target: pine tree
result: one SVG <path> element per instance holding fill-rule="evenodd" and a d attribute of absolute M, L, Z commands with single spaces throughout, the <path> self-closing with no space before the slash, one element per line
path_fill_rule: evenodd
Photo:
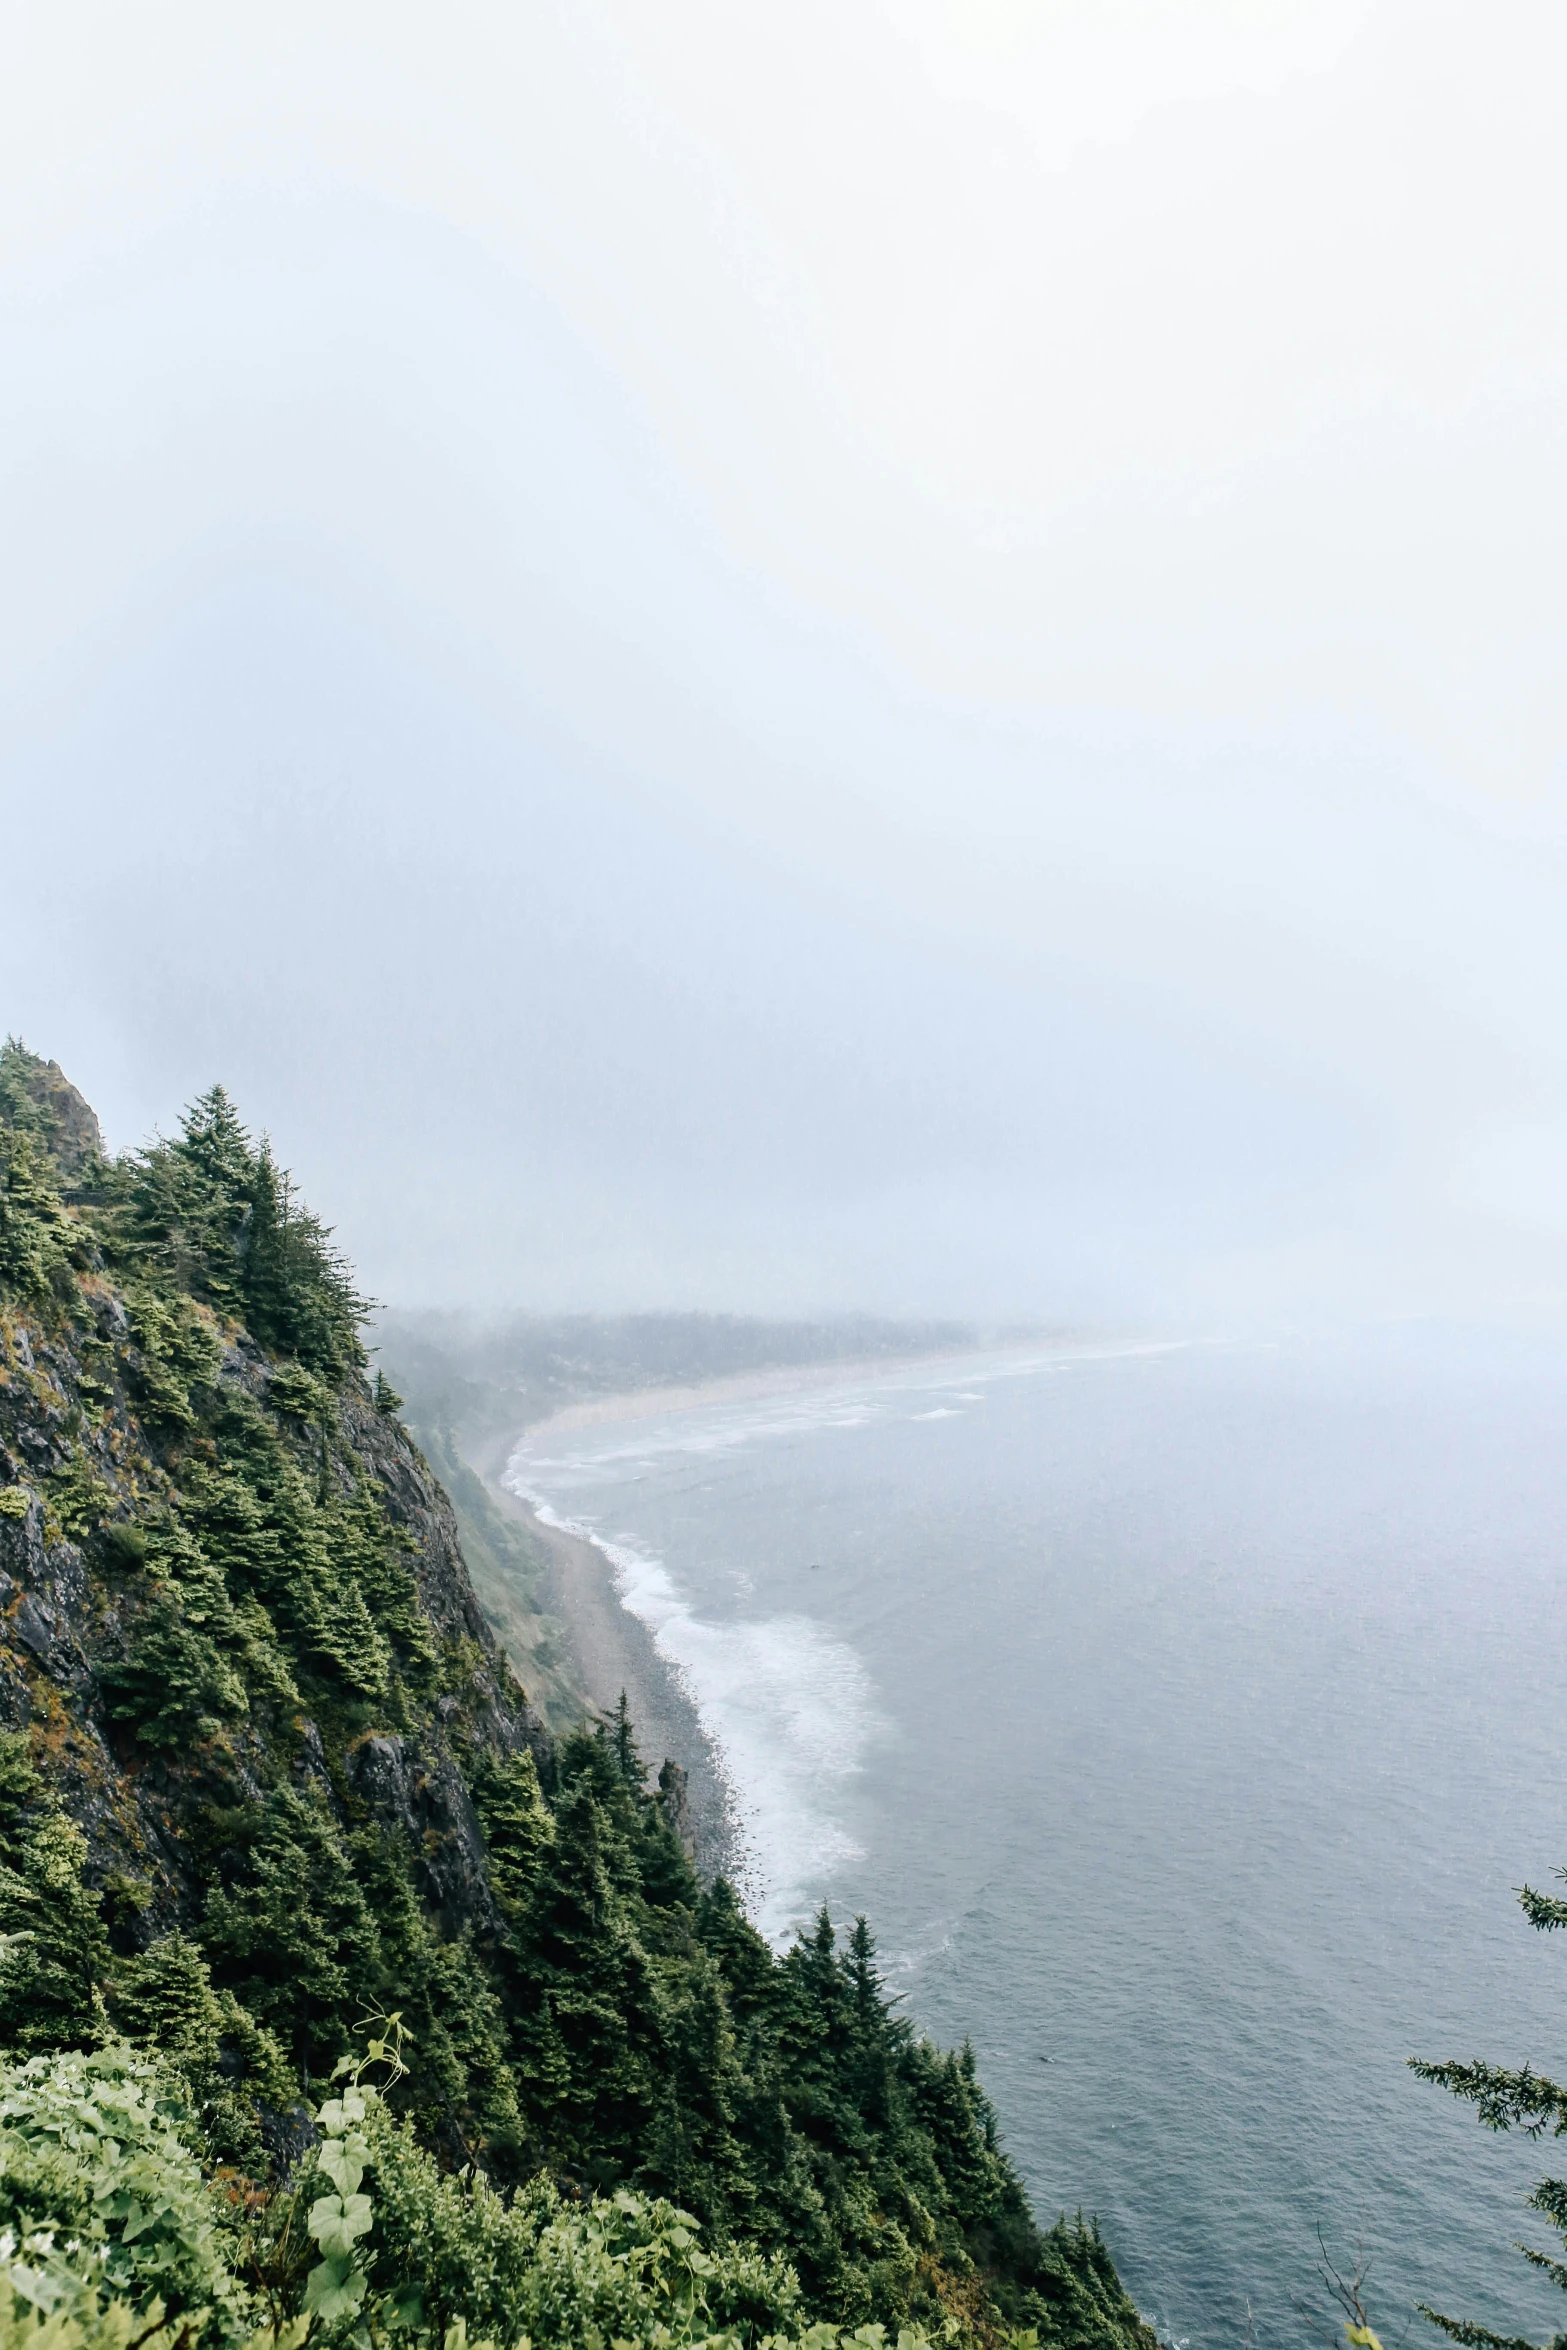
<path fill-rule="evenodd" d="M 696 1932 L 723 1969 L 731 2010 L 742 2023 L 760 2020 L 774 2012 L 780 1987 L 779 1972 L 771 1949 L 746 1917 L 732 1886 L 720 1875 L 701 1896 L 696 1911 Z"/>
<path fill-rule="evenodd" d="M 496 1985 L 479 1962 L 467 1934 L 446 1942 L 417 1895 L 406 1841 L 378 1822 L 356 1832 L 348 1846 L 355 1877 L 377 1926 L 379 1970 L 419 2054 L 413 2084 L 404 2094 L 456 2159 L 472 2161 L 481 2153 L 513 2160 L 522 2134 L 504 2015 Z"/>
<path fill-rule="evenodd" d="M 552 2114 L 541 2116 L 565 2157 L 591 2175 L 611 2176 L 630 2167 L 654 2102 L 654 2058 L 660 2043 L 656 1999 L 647 1961 L 630 1928 L 615 1889 L 614 1830 L 586 1777 L 577 1776 L 556 1812 L 554 1841 L 547 1849 L 517 1942 L 521 1996 L 515 2025 L 526 2090 L 528 2076 L 565 2065 L 566 2084 Z"/>
<path fill-rule="evenodd" d="M 0 2037 L 0 2043 L 26 2053 L 62 2046 L 91 2046 L 104 2035 L 101 1988 L 110 1971 L 111 1953 L 98 1902 L 81 1882 L 87 1844 L 33 1764 L 24 1732 L 0 1733 Z"/>
<path fill-rule="evenodd" d="M 1547 2132 L 1556 2137 L 1567 2135 L 1567 2089 L 1527 2066 L 1517 2071 L 1478 2062 L 1411 2060 L 1411 2070 L 1475 2106 L 1478 2120 L 1497 2132 L 1520 2128 L 1533 2138 Z M 1474 2322 L 1452 2319 L 1420 2303 L 1421 2312 L 1450 2337 L 1477 2350 L 1519 2350 L 1518 2337 L 1500 2335 Z M 1528 2199 L 1567 2247 L 1567 2181 L 1549 2178 L 1540 2182 Z M 1525 1886 L 1519 1893 L 1520 1906 L 1535 1929 L 1548 1933 L 1567 1927 L 1567 1902 Z M 1559 2256 L 1520 2246 L 1525 2259 L 1567 2291 L 1567 2265 Z M 1555 1873 L 1567 1882 L 1567 1869 Z"/>
<path fill-rule="evenodd" d="M 186 1194 L 193 1207 L 193 1234 L 201 1248 L 204 1287 L 213 1300 L 232 1310 L 242 1295 L 242 1263 L 246 1251 L 256 1164 L 250 1138 L 224 1088 L 219 1083 L 191 1104 L 182 1116 L 180 1137 L 172 1149 L 190 1178 Z"/>
<path fill-rule="evenodd" d="M 875 1966 L 876 1947 L 865 1916 L 856 1918 L 847 1949 L 840 1963 L 850 1990 L 856 2035 L 863 2045 L 879 2044 L 886 2035 L 889 2006 L 883 1994 L 883 1984 Z"/>
<path fill-rule="evenodd" d="M 155 1143 L 130 1164 L 127 1233 L 138 1250 L 179 1284 L 227 1314 L 238 1310 L 243 1294 L 242 1270 L 255 1168 L 249 1137 L 222 1086 L 214 1086 L 185 1110 L 178 1139 Z"/>
<path fill-rule="evenodd" d="M 488 1753 L 479 1760 L 474 1772 L 473 1793 L 486 1840 L 490 1885 L 501 1915 L 513 1926 L 520 1924 L 539 1878 L 543 1860 L 554 1834 L 551 1816 L 544 1802 L 533 1755 L 527 1748 L 520 1753 Z"/>
<path fill-rule="evenodd" d="M 225 2010 L 211 1983 L 210 1969 L 198 1946 L 177 1931 L 153 1941 L 148 1950 L 122 1967 L 112 1993 L 112 2019 L 126 2038 L 156 2048 L 196 2081 L 204 2084 L 217 2068 Z"/>
<path fill-rule="evenodd" d="M 298 1351 L 290 1345 L 292 1300 L 287 1229 L 290 1194 L 289 1178 L 277 1168 L 269 1138 L 263 1136 L 251 1181 L 249 1238 L 245 1264 L 243 1300 L 247 1322 L 254 1336 L 265 1346 L 274 1346 L 289 1352 Z"/>
<path fill-rule="evenodd" d="M 304 1794 L 283 1786 L 269 1793 L 230 1883 L 216 1885 L 208 1896 L 201 1934 L 216 1975 L 290 2052 L 301 2075 L 324 2074 L 353 2042 L 356 2020 L 389 1990 L 378 1923 L 318 1783 L 311 1782 Z"/>
<path fill-rule="evenodd" d="M 44 1149 L 29 1131 L 0 1125 L 0 1295 L 8 1294 L 45 1307 L 54 1306 L 67 1291 L 75 1251 L 73 1230 Z"/>
<path fill-rule="evenodd" d="M 875 1944 L 864 1916 L 856 1919 L 847 1950 L 840 1963 L 850 1999 L 851 2045 L 846 2071 L 849 2085 L 862 2116 L 872 2128 L 887 2129 L 893 2118 L 895 2060 L 908 2029 L 893 2019 L 875 1963 Z"/>
<path fill-rule="evenodd" d="M 827 2113 L 836 2110 L 837 2068 L 851 2045 L 851 2011 L 847 1986 L 837 1959 L 835 1930 L 826 1907 L 821 1907 L 810 1937 L 802 1936 L 784 1958 L 786 1994 L 782 2035 L 788 2057 L 798 2069 L 802 2089 L 812 2093 Z"/>
<path fill-rule="evenodd" d="M 331 1246 L 331 1231 L 297 1201 L 291 1175 L 278 1167 L 269 1140 L 264 1137 L 257 1156 L 250 1192 L 250 1218 L 243 1287 L 246 1321 L 261 1343 L 291 1357 L 332 1382 L 366 1361 L 358 1329 L 371 1305 L 357 1291 L 342 1254 Z"/>
<path fill-rule="evenodd" d="M 146 1746 L 169 1748 L 216 1736 L 226 1722 L 240 1719 L 249 1709 L 240 1675 L 214 1642 L 185 1612 L 176 1586 L 154 1591 L 136 1618 L 124 1659 L 100 1668 L 99 1682 L 109 1698 L 109 1718 L 133 1724 L 137 1738 Z"/>
<path fill-rule="evenodd" d="M 411 1542 L 388 1521 L 383 1492 L 365 1479 L 350 1495 L 330 1491 L 320 1517 L 327 1570 L 338 1594 L 357 1596 L 369 1618 L 366 1628 L 378 1644 L 378 1669 L 384 1677 L 388 1650 L 406 1679 L 427 1683 L 437 1666 L 437 1653 L 410 1560 Z"/>
<path fill-rule="evenodd" d="M 682 2202 L 699 2203 L 704 2213 L 727 2229 L 742 2225 L 758 2199 L 736 2131 L 736 2119 L 746 2091 L 720 1967 L 699 1951 L 669 1988 L 664 2021 L 669 2061 L 654 2121 L 646 2139 L 639 2178 Z"/>
<path fill-rule="evenodd" d="M 605 1725 L 620 1774 L 626 1785 L 636 1794 L 645 1788 L 648 1774 L 637 1747 L 630 1715 L 626 1690 L 622 1688 L 615 1713 L 609 1717 Z"/>

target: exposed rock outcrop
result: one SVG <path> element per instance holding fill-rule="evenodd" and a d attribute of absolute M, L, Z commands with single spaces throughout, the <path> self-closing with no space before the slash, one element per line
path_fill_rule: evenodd
<path fill-rule="evenodd" d="M 236 1396 L 270 1418 L 321 1500 L 371 1495 L 415 1592 L 424 1670 L 389 1682 L 385 1713 L 349 1736 L 340 1717 L 325 1730 L 309 1705 L 250 1708 L 179 1741 L 148 1744 L 116 1713 L 112 1688 L 149 1606 L 145 1529 L 177 1521 L 185 1488 L 215 1467 L 215 1449 L 199 1423 L 161 1418 L 157 1330 L 147 1308 L 90 1263 L 63 1310 L 12 1303 L 0 1313 L 0 1728 L 28 1728 L 49 1753 L 51 1780 L 88 1840 L 87 1883 L 131 1882 L 138 1890 L 123 1932 L 135 1944 L 197 1917 L 196 1821 L 214 1805 L 258 1804 L 269 1784 L 314 1785 L 344 1826 L 376 1818 L 407 1839 L 419 1888 L 447 1934 L 495 1929 L 482 1839 L 462 1770 L 480 1749 L 549 1751 L 544 1729 L 527 1704 L 470 1585 L 450 1504 L 403 1425 L 377 1407 L 360 1374 L 329 1390 L 272 1361 L 241 1326 L 200 1317 L 215 1359 L 203 1411 Z M 32 1096 L 60 1178 L 80 1173 L 102 1149 L 96 1117 L 53 1063 L 34 1065 Z"/>

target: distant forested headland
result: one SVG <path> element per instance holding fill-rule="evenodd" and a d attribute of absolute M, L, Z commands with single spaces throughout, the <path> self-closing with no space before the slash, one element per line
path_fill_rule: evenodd
<path fill-rule="evenodd" d="M 935 1354 L 1038 1335 L 1033 1327 L 1001 1330 L 953 1319 L 899 1319 L 861 1315 L 781 1320 L 706 1312 L 599 1315 L 508 1314 L 488 1319 L 462 1312 L 383 1311 L 376 1317 L 375 1338 L 406 1396 L 411 1423 L 456 1434 L 464 1449 L 480 1449 L 488 1438 L 509 1435 L 565 1406 L 594 1398 L 660 1388 L 695 1387 L 749 1373 L 854 1366 L 928 1353 Z"/>

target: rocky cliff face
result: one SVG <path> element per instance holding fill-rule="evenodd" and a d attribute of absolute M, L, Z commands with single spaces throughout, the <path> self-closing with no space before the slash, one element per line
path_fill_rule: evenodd
<path fill-rule="evenodd" d="M 286 2177 L 309 2129 L 301 2104 L 393 2013 L 415 2061 L 392 2093 L 410 2131 L 449 2168 L 515 2185 L 545 2170 L 577 2193 L 636 2182 L 797 2269 L 812 2308 L 840 2325 L 926 2326 L 937 2339 L 993 2350 L 1033 2332 L 1064 2350 L 1153 2350 L 1094 2230 L 1035 2228 L 966 2052 L 946 2055 L 914 2037 L 883 1990 L 863 1919 L 842 1949 L 827 1918 L 780 1960 L 747 1923 L 727 1885 L 699 1883 L 686 1848 L 686 1786 L 672 1765 L 652 1788 L 626 1712 L 548 1740 L 497 1646 L 469 1583 L 451 1510 L 358 1341 L 365 1308 L 344 1260 L 218 1088 L 187 1109 L 175 1138 L 105 1163 L 92 1114 L 56 1068 L 8 1041 L 0 1058 L 0 2050 L 44 2058 L 120 2035 L 157 2051 L 188 2086 L 210 2159 L 252 2181 Z"/>
<path fill-rule="evenodd" d="M 96 1115 L 56 1062 L 18 1056 L 14 1064 L 17 1082 L 35 1115 L 54 1164 L 63 1181 L 70 1185 L 78 1181 L 87 1167 L 104 1159 L 103 1135 Z"/>
<path fill-rule="evenodd" d="M 253 1811 L 279 1783 L 310 1790 L 343 1832 L 379 1821 L 405 1845 L 419 1891 L 447 1935 L 494 1927 L 484 1845 L 465 1778 L 482 1754 L 546 1753 L 546 1739 L 474 1599 L 449 1503 L 404 1427 L 377 1404 L 358 1369 L 334 1386 L 265 1351 L 233 1316 L 151 1287 L 140 1268 L 117 1272 L 90 1219 L 65 1206 L 61 1228 L 77 1263 L 42 1296 L 0 1295 L 0 1729 L 23 1730 L 87 1843 L 85 1883 L 108 1897 L 117 1939 L 131 1949 L 195 1921 L 213 1875 L 212 1818 Z M 20 1071 L 38 1118 L 32 1136 L 66 1204 L 102 1158 L 97 1119 L 54 1063 L 25 1062 Z"/>

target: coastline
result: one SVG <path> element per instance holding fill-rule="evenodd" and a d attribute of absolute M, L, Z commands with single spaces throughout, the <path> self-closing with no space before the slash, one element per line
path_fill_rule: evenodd
<path fill-rule="evenodd" d="M 649 1628 L 623 1605 L 610 1558 L 588 1538 L 546 1521 L 506 1484 L 506 1470 L 524 1437 L 621 1420 L 635 1420 L 710 1404 L 858 1383 L 876 1372 L 934 1367 L 975 1353 L 969 1346 L 904 1356 L 876 1356 L 816 1365 L 778 1366 L 685 1386 L 654 1386 L 582 1399 L 477 1442 L 467 1457 L 496 1508 L 522 1527 L 543 1566 L 539 1599 L 563 1630 L 574 1679 L 590 1714 L 612 1713 L 624 1691 L 643 1759 L 653 1780 L 666 1757 L 686 1775 L 688 1833 L 697 1867 L 703 1876 L 743 1874 L 743 1847 L 722 1755 L 676 1671 L 658 1651 Z"/>
<path fill-rule="evenodd" d="M 523 1526 L 543 1563 L 543 1602 L 564 1628 L 575 1680 L 588 1714 L 612 1714 L 624 1692 L 642 1757 L 655 1784 L 663 1760 L 671 1760 L 686 1774 L 687 1834 L 699 1872 L 705 1877 L 733 1872 L 739 1855 L 728 1790 L 717 1750 L 679 1678 L 656 1650 L 649 1628 L 622 1605 L 609 1558 L 587 1538 L 545 1521 L 504 1483 L 504 1470 L 524 1430 L 519 1428 L 476 1449 L 473 1464 L 497 1507 Z"/>
<path fill-rule="evenodd" d="M 516 1425 L 512 1433 L 486 1450 L 499 1464 L 493 1475 L 498 1478 L 524 1435 L 534 1437 L 550 1429 L 572 1430 L 611 1422 L 634 1421 L 692 1408 L 859 1383 L 875 1372 L 938 1367 L 991 1351 L 968 1342 L 962 1346 L 906 1355 L 882 1355 L 803 1365 L 779 1365 L 682 1386 L 659 1385 L 585 1398 Z M 482 1472 L 491 1482 L 490 1469 Z"/>
<path fill-rule="evenodd" d="M 583 1398 L 476 1441 L 467 1458 L 497 1508 L 522 1528 L 542 1567 L 539 1601 L 561 1628 L 574 1682 L 590 1714 L 612 1714 L 624 1691 L 643 1759 L 655 1781 L 663 1759 L 673 1760 L 687 1776 L 688 1835 L 700 1873 L 744 1880 L 746 1853 L 723 1755 L 677 1671 L 658 1650 L 649 1627 L 623 1604 L 613 1562 L 593 1540 L 542 1517 L 506 1483 L 506 1472 L 524 1439 L 616 1422 L 635 1421 L 705 1406 L 858 1385 L 878 1375 L 934 1370 L 993 1351 L 967 1344 L 905 1355 L 870 1356 L 821 1364 L 768 1367 L 683 1386 L 657 1385 Z"/>

